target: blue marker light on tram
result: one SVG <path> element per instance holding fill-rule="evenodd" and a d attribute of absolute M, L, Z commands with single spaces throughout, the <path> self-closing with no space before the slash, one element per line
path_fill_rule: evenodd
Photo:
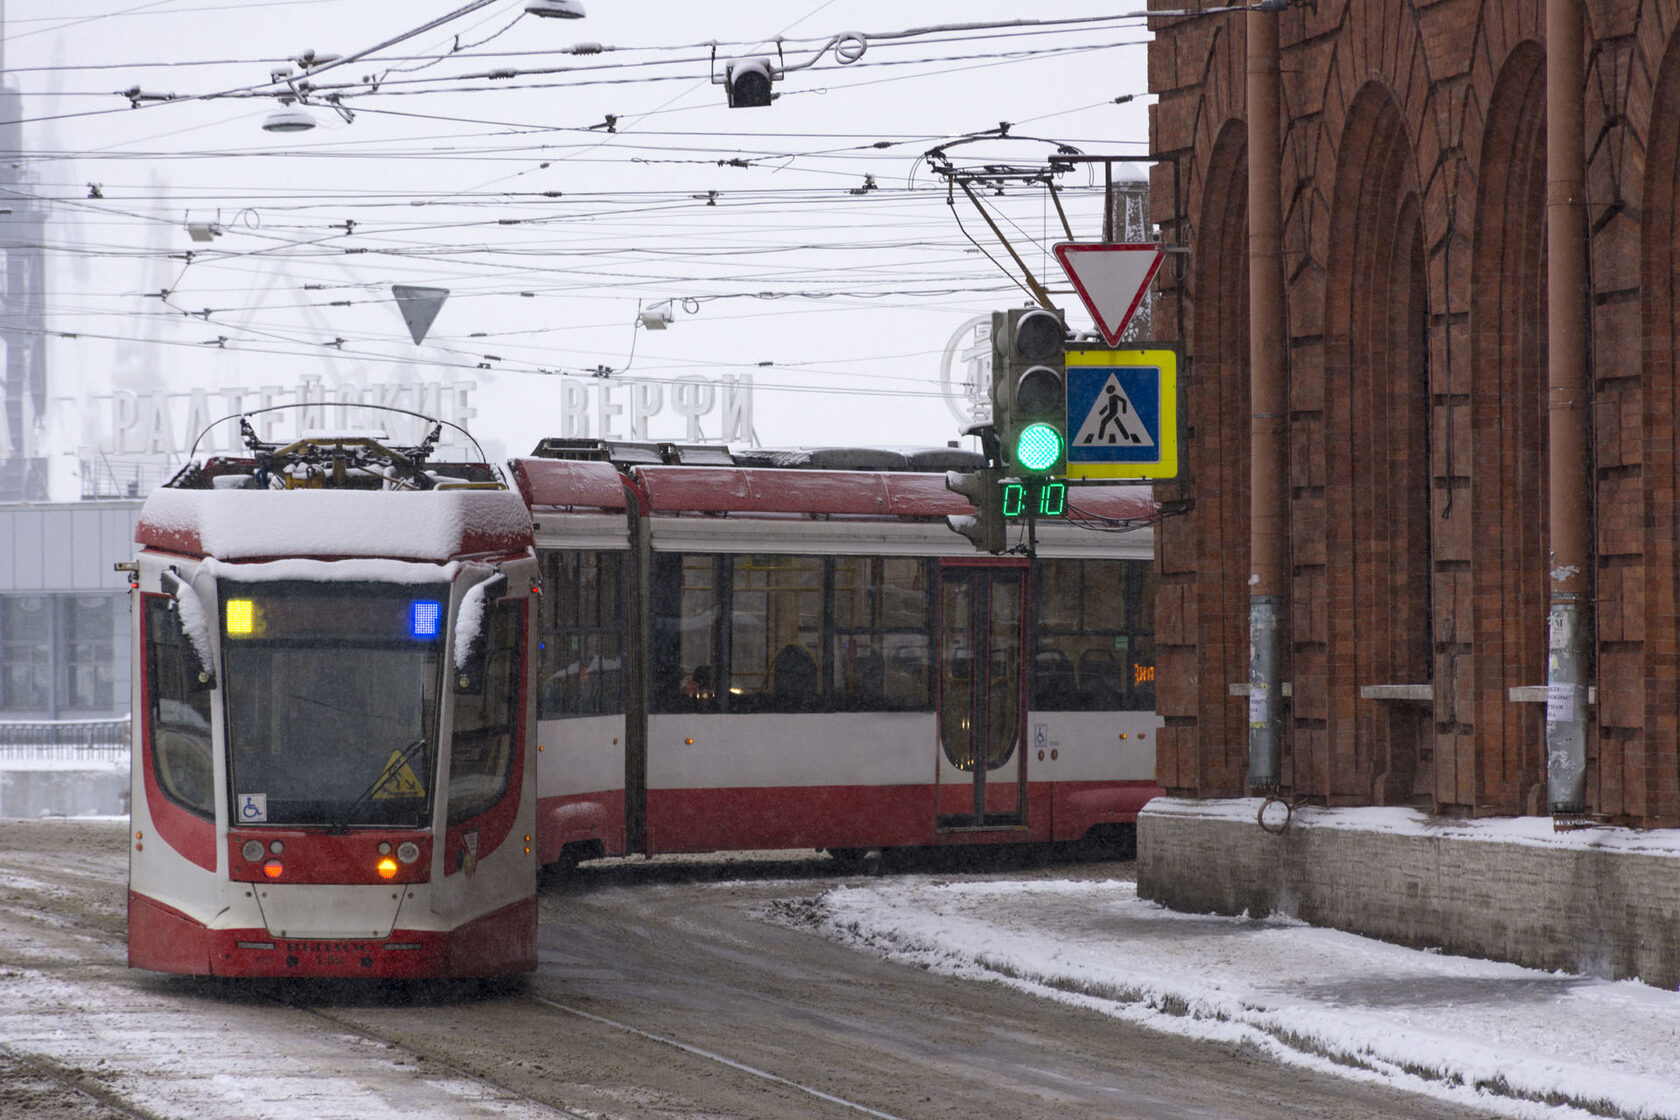
<path fill-rule="evenodd" d="M 439 636 L 442 616 L 441 603 L 436 601 L 416 601 L 412 604 L 411 615 L 411 635 L 416 638 L 434 638 Z"/>

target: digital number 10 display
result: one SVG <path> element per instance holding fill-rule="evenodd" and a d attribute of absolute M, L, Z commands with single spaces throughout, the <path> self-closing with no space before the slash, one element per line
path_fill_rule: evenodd
<path fill-rule="evenodd" d="M 1059 481 L 1035 482 L 1007 481 L 1002 488 L 1002 510 L 1004 517 L 1013 519 L 1023 516 L 1029 508 L 1034 508 L 1038 517 L 1062 517 L 1066 512 L 1066 483 Z"/>

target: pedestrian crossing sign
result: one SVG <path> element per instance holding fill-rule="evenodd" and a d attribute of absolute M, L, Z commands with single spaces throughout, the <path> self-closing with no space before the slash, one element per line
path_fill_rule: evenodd
<path fill-rule="evenodd" d="M 1066 353 L 1067 420 L 1067 478 L 1170 480 L 1178 475 L 1177 354 L 1171 349 L 1069 349 Z"/>

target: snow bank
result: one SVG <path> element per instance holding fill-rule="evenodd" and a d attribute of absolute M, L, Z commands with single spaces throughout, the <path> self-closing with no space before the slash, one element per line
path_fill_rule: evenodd
<path fill-rule="evenodd" d="M 1249 920 L 1173 913 L 1137 898 L 1134 884 L 1123 882 L 944 883 L 918 878 L 827 891 L 818 925 L 827 934 L 945 974 L 994 981 L 1185 1037 L 1257 1046 L 1277 1059 L 1337 1076 L 1381 1083 L 1505 1116 L 1559 1120 L 1608 1115 L 1648 1120 L 1680 1120 L 1680 996 L 1635 982 L 1610 982 L 1404 948 L 1285 919 Z"/>
<path fill-rule="evenodd" d="M 1680 830 L 1643 830 L 1607 827 L 1555 831 L 1550 817 L 1522 817 L 1461 819 L 1436 817 L 1408 808 L 1374 807 L 1336 809 L 1302 806 L 1294 811 L 1290 827 L 1344 829 L 1387 834 L 1528 845 L 1577 850 L 1593 850 L 1680 857 Z M 1146 805 L 1143 814 L 1238 821 L 1253 825 L 1264 799 L 1248 798 L 1197 801 L 1157 797 Z"/>

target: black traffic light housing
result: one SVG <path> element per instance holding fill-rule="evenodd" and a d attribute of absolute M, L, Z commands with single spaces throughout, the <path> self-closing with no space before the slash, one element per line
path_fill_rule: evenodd
<path fill-rule="evenodd" d="M 1004 552 L 1008 543 L 1001 501 L 1002 471 L 994 466 L 970 472 L 949 471 L 946 475 L 946 485 L 948 489 L 965 497 L 976 512 L 971 516 L 946 516 L 948 527 L 971 541 L 977 550 L 997 554 Z"/>
<path fill-rule="evenodd" d="M 752 58 L 729 62 L 726 67 L 724 84 L 729 107 L 761 107 L 770 105 L 772 100 L 771 83 L 781 78 L 781 73 L 768 58 Z"/>
<path fill-rule="evenodd" d="M 1030 306 L 993 313 L 991 402 L 993 422 L 1000 442 L 1001 461 L 1012 473 L 1025 477 L 1060 477 L 1066 474 L 1067 428 L 1067 403 L 1065 358 L 1066 330 L 1061 311 Z"/>

